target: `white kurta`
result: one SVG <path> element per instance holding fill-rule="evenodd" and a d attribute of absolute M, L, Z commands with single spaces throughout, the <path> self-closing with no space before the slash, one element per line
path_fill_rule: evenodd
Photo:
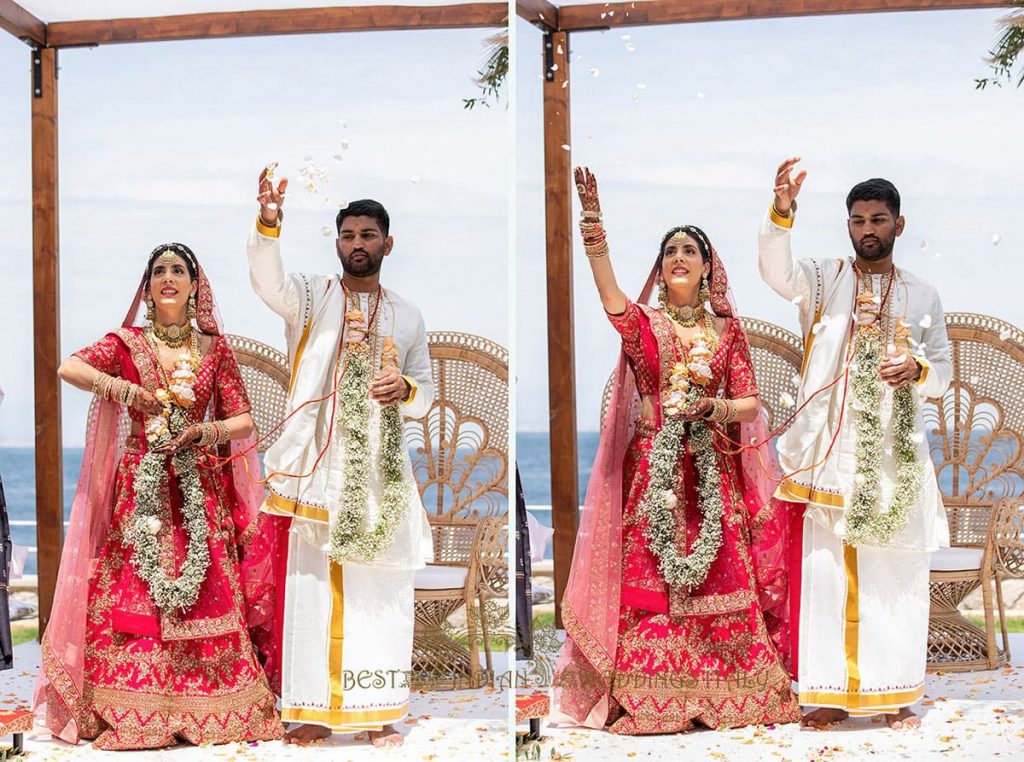
<path fill-rule="evenodd" d="M 854 311 L 857 279 L 850 260 L 795 260 L 790 249 L 790 230 L 767 215 L 759 233 L 760 275 L 776 292 L 798 305 L 806 350 L 797 404 L 808 404 L 778 441 L 779 464 L 787 475 L 778 496 L 807 504 L 804 526 L 799 641 L 799 682 L 801 704 L 839 707 L 855 713 L 890 711 L 914 703 L 923 693 L 927 644 L 929 552 L 949 544 L 948 524 L 928 450 L 920 405 L 915 428 L 922 434 L 917 456 L 925 474 L 919 499 L 910 511 L 908 526 L 885 547 L 849 546 L 844 543 L 846 507 L 854 490 L 857 468 L 851 391 L 840 382 L 824 393 L 813 395 L 844 372 Z M 900 267 L 887 299 L 892 318 L 903 317 L 910 323 L 916 358 L 927 368 L 915 388 L 919 398 L 942 396 L 948 386 L 952 369 L 941 302 L 933 286 Z M 884 384 L 881 408 L 884 452 L 892 449 L 892 389 Z M 881 506 L 888 506 L 897 475 L 894 458 L 881 458 Z M 871 292 L 882 295 L 882 275 L 873 275 Z"/>
<path fill-rule="evenodd" d="M 285 320 L 291 375 L 287 412 L 297 411 L 264 456 L 269 492 L 263 511 L 292 517 L 289 539 L 282 658 L 282 720 L 320 724 L 339 732 L 353 732 L 397 721 L 407 713 L 412 644 L 414 571 L 433 559 L 430 527 L 416 488 L 411 490 L 404 522 L 398 526 L 392 545 L 370 563 L 331 564 L 326 554 L 330 531 L 344 486 L 343 468 L 345 443 L 333 421 L 331 395 L 344 354 L 338 355 L 346 305 L 357 299 L 367 320 L 375 315 L 372 327 L 373 367 L 379 370 L 384 337 L 391 337 L 397 345 L 399 367 L 414 388 L 414 395 L 401 408 L 404 416 L 425 416 L 433 401 L 433 383 L 424 323 L 417 308 L 387 288 L 380 294 L 344 292 L 339 275 L 285 274 L 278 240 L 253 229 L 248 243 L 251 283 L 262 300 Z M 377 471 L 371 472 L 367 529 L 377 521 L 381 483 Z M 378 462 L 380 406 L 372 402 L 369 436 L 371 462 Z M 410 485 L 415 483 L 407 452 L 404 469 Z M 306 401 L 325 397 L 325 401 L 303 406 Z"/>

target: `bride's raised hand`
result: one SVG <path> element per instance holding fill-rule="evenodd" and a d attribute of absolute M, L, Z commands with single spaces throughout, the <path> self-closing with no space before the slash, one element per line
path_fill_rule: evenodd
<path fill-rule="evenodd" d="M 596 212 L 601 212 L 596 178 L 587 167 L 575 167 L 574 172 L 576 187 L 580 200 L 583 211 Z"/>

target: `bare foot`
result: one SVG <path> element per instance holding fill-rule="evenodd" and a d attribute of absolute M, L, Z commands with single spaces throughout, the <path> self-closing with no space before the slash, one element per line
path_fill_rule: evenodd
<path fill-rule="evenodd" d="M 320 740 L 328 738 L 331 734 L 330 729 L 322 726 L 310 724 L 302 724 L 286 732 L 283 741 L 286 744 L 294 744 L 305 746 Z"/>
<path fill-rule="evenodd" d="M 885 715 L 886 721 L 891 729 L 897 730 L 902 729 L 912 729 L 921 727 L 921 720 L 911 711 L 909 707 L 904 707 L 898 713 Z"/>
<path fill-rule="evenodd" d="M 814 710 L 803 716 L 801 720 L 801 727 L 823 728 L 835 723 L 840 722 L 848 718 L 848 714 L 845 710 L 823 707 Z"/>
<path fill-rule="evenodd" d="M 378 748 L 382 748 L 392 746 L 401 746 L 404 742 L 404 738 L 391 724 L 382 726 L 384 727 L 379 731 L 369 731 L 369 737 L 372 744 Z"/>

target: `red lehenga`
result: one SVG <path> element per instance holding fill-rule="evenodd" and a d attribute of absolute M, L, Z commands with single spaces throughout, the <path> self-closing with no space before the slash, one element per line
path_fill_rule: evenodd
<path fill-rule="evenodd" d="M 121 540 L 135 509 L 133 478 L 147 446 L 144 435 L 124 437 L 124 410 L 104 401 L 97 406 L 90 423 L 83 469 L 61 565 L 53 613 L 42 642 L 42 668 L 36 695 L 37 708 L 45 703 L 44 724 L 66 742 L 94 739 L 94 747 L 104 749 L 139 749 L 165 747 L 182 740 L 195 744 L 266 740 L 282 737 L 283 731 L 268 682 L 251 644 L 239 566 L 241 549 L 259 505 L 244 476 L 213 466 L 215 451 L 201 456 L 200 478 L 206 499 L 210 563 L 196 603 L 184 613 L 160 611 L 131 562 L 132 548 L 123 546 Z M 222 335 L 215 335 L 197 370 L 196 402 L 189 412 L 192 422 L 225 419 L 251 410 L 234 355 Z M 157 358 L 139 327 L 125 327 L 75 354 L 102 372 L 125 377 L 151 391 L 167 386 Z M 177 570 L 185 557 L 187 541 L 176 480 L 170 479 L 161 522 L 173 529 L 160 534 L 166 570 Z M 141 425 L 143 414 L 129 409 L 130 420 Z"/>
<path fill-rule="evenodd" d="M 790 505 L 772 499 L 755 454 L 731 455 L 729 440 L 739 441 L 761 427 L 728 425 L 716 442 L 724 507 L 722 544 L 704 582 L 692 590 L 672 588 L 663 579 L 645 533 L 647 521 L 638 510 L 649 479 L 648 455 L 661 422 L 659 398 L 684 350 L 669 319 L 661 311 L 631 302 L 623 315 L 609 317 L 621 335 L 623 352 L 588 494 L 562 614 L 567 636 L 555 679 L 559 719 L 623 734 L 673 733 L 688 730 L 697 723 L 712 728 L 798 721 L 800 714 L 787 666 L 789 644 L 786 563 Z M 711 364 L 713 375 L 705 395 L 734 399 L 758 394 L 745 335 L 726 298 L 725 271 L 713 253 L 713 309 L 719 315 L 728 316 Z M 678 464 L 680 475 L 676 521 L 678 541 L 689 549 L 698 534 L 702 518 L 698 505 L 694 461 L 687 442 Z M 655 399 L 655 419 L 636 419 L 640 394 Z"/>

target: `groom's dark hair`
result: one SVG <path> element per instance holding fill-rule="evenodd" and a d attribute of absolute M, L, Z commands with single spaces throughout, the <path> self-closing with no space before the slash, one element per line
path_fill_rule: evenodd
<path fill-rule="evenodd" d="M 873 178 L 856 184 L 850 191 L 846 200 L 846 207 L 849 214 L 855 201 L 881 201 L 885 203 L 894 218 L 899 217 L 901 204 L 900 195 L 894 184 L 884 178 Z"/>
<path fill-rule="evenodd" d="M 382 204 L 372 199 L 362 199 L 352 202 L 338 212 L 336 219 L 336 226 L 338 233 L 340 233 L 343 221 L 348 217 L 367 216 L 376 220 L 384 237 L 389 236 L 390 219 L 388 213 Z"/>

